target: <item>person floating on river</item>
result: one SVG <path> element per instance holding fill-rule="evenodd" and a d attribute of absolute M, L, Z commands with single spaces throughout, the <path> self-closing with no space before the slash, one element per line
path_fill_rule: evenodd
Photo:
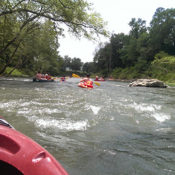
<path fill-rule="evenodd" d="M 37 73 L 35 78 L 37 79 L 41 79 L 42 75 L 39 70 L 38 73 Z"/>
<path fill-rule="evenodd" d="M 47 80 L 51 80 L 52 79 L 50 75 L 46 74 L 45 73 L 45 77 Z"/>
<path fill-rule="evenodd" d="M 100 77 L 99 80 L 100 81 L 105 81 L 104 77 Z"/>
<path fill-rule="evenodd" d="M 42 74 L 41 73 L 39 70 L 35 77 L 37 80 L 48 80 L 45 78 L 47 77 L 45 76 L 49 74 Z"/>
<path fill-rule="evenodd" d="M 90 75 L 88 73 L 85 78 L 81 79 L 80 82 L 85 82 L 91 80 L 89 81 L 93 81 L 90 79 Z"/>
<path fill-rule="evenodd" d="M 99 79 L 98 75 L 97 77 L 96 75 L 95 81 L 98 81 Z"/>
<path fill-rule="evenodd" d="M 62 77 L 60 77 L 61 82 L 65 81 L 66 80 L 65 75 Z"/>
<path fill-rule="evenodd" d="M 86 88 L 93 88 L 93 82 L 90 78 L 90 76 L 88 73 L 87 76 L 81 80 L 80 79 L 80 83 L 78 85 L 79 87 Z"/>
<path fill-rule="evenodd" d="M 97 75 L 95 79 L 93 80 L 95 81 L 105 81 L 104 77 L 100 77 L 100 79 Z"/>
<path fill-rule="evenodd" d="M 53 79 L 52 78 L 52 77 L 46 73 L 47 74 L 41 74 L 41 73 L 39 70 L 33 79 L 33 82 L 51 82 L 55 80 Z"/>

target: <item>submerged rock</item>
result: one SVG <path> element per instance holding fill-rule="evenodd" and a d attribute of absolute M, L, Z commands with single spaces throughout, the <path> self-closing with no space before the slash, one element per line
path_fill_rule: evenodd
<path fill-rule="evenodd" d="M 145 87 L 153 87 L 166 88 L 167 86 L 165 83 L 159 80 L 155 79 L 139 79 L 135 81 L 134 81 L 129 84 L 130 87 L 140 86 Z"/>

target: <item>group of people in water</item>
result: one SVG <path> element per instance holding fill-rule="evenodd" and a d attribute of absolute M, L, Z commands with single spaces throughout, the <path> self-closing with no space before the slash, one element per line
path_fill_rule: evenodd
<path fill-rule="evenodd" d="M 79 82 L 78 86 L 84 88 L 89 88 L 89 89 L 93 88 L 93 82 L 90 78 L 90 77 L 89 73 L 86 77 L 87 78 L 82 78 L 84 79 L 80 80 L 80 84 Z M 95 76 L 97 77 L 93 80 L 96 81 L 104 81 L 106 80 L 102 77 L 98 78 L 98 76 Z M 100 84 L 96 82 L 94 83 L 99 86 Z"/>
<path fill-rule="evenodd" d="M 36 79 L 41 80 L 51 80 L 52 78 L 50 75 L 46 74 L 41 74 L 41 72 L 38 72 L 35 77 Z"/>
<path fill-rule="evenodd" d="M 86 88 L 93 88 L 93 82 L 90 78 L 90 76 L 88 73 L 87 76 L 81 80 L 80 79 L 80 83 L 78 85 L 79 87 Z"/>
<path fill-rule="evenodd" d="M 43 81 L 41 80 L 45 81 L 49 81 L 53 80 L 53 82 L 56 78 L 53 77 L 46 73 L 47 74 L 41 74 L 41 72 L 39 72 L 35 75 L 35 79 L 38 80 Z M 66 77 L 64 76 L 62 77 L 60 77 L 60 81 L 65 81 L 66 79 Z"/>
<path fill-rule="evenodd" d="M 78 84 L 79 87 L 84 88 L 89 88 L 89 89 L 93 88 L 93 82 L 90 78 L 90 76 L 88 73 L 85 78 L 81 79 L 79 83 Z M 35 77 L 35 80 L 42 81 L 50 81 L 54 80 L 53 81 L 59 77 L 54 77 L 56 78 L 49 76 L 51 75 L 45 74 L 41 74 L 41 72 L 38 72 Z M 103 77 L 100 77 L 100 79 L 97 75 L 95 79 L 93 80 L 95 81 L 105 81 Z M 66 81 L 66 77 L 64 76 L 60 77 L 59 78 L 61 82 Z"/>
<path fill-rule="evenodd" d="M 95 79 L 93 80 L 95 81 L 104 81 L 106 80 L 102 77 L 99 78 L 97 75 Z"/>

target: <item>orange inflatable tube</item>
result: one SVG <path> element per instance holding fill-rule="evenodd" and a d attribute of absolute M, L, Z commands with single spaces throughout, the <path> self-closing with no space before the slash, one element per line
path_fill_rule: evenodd
<path fill-rule="evenodd" d="M 78 85 L 79 87 L 84 88 L 93 88 L 93 82 L 92 81 L 89 81 L 85 82 L 80 82 Z"/>

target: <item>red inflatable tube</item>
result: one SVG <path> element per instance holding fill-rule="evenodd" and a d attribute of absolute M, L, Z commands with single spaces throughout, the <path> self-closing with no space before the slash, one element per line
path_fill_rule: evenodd
<path fill-rule="evenodd" d="M 86 88 L 88 87 L 83 84 L 85 83 L 80 82 L 78 85 L 78 87 L 85 88 Z"/>
<path fill-rule="evenodd" d="M 84 88 L 93 88 L 93 84 L 92 86 L 93 81 L 92 83 L 80 82 L 78 85 L 79 87 Z"/>

